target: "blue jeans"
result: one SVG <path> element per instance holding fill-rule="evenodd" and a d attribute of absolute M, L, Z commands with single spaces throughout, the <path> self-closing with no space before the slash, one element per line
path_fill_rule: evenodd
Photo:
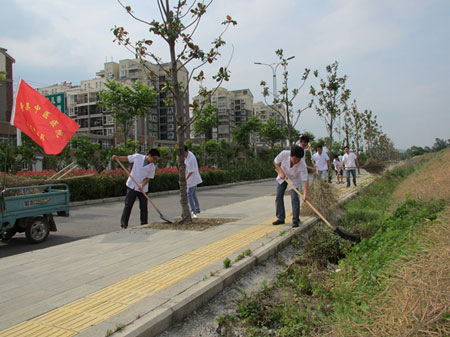
<path fill-rule="evenodd" d="M 187 188 L 187 196 L 191 212 L 193 212 L 196 214 L 200 213 L 200 208 L 199 203 L 196 192 L 197 188 L 197 185 L 195 185 L 195 186 Z"/>
<path fill-rule="evenodd" d="M 352 174 L 353 182 L 354 186 L 358 186 L 356 184 L 356 169 L 346 169 L 346 175 L 347 187 L 350 187 L 350 173 Z"/>
<path fill-rule="evenodd" d="M 277 184 L 276 201 L 275 199 L 276 207 L 276 216 L 278 220 L 285 221 L 284 193 L 287 187 L 287 182 L 283 182 L 282 184 Z M 300 218 L 300 202 L 299 195 L 292 189 L 291 191 L 290 189 L 292 208 L 293 215 L 292 222 L 295 223 L 299 223 L 300 221 L 299 216 Z M 301 185 L 299 189 L 301 191 Z"/>

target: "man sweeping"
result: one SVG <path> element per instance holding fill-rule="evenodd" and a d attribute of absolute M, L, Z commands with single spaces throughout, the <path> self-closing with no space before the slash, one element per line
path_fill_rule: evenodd
<path fill-rule="evenodd" d="M 302 190 L 303 186 L 303 201 L 307 201 L 308 183 L 308 173 L 306 165 L 302 159 L 304 156 L 304 151 L 299 145 L 295 145 L 289 150 L 284 150 L 280 152 L 274 160 L 274 164 L 278 173 L 276 180 L 277 181 L 276 204 L 276 214 L 277 220 L 271 224 L 276 225 L 285 224 L 284 194 L 288 184 L 284 179 L 288 179 L 297 189 Z M 300 223 L 300 201 L 297 193 L 289 187 L 290 191 L 293 215 L 292 222 L 292 227 L 298 227 Z"/>
<path fill-rule="evenodd" d="M 136 181 L 138 185 L 135 184 L 133 180 L 129 177 L 126 182 L 127 190 L 125 200 L 125 204 L 122 215 L 120 225 L 122 229 L 127 229 L 129 219 L 136 197 L 139 199 L 140 211 L 140 224 L 143 225 L 148 223 L 148 207 L 147 200 L 143 193 L 148 193 L 148 184 L 150 180 L 154 178 L 156 170 L 155 164 L 160 156 L 160 152 L 156 149 L 151 149 L 145 156 L 137 153 L 127 156 L 119 156 L 113 155 L 111 159 L 126 162 L 134 163 L 130 174 Z"/>

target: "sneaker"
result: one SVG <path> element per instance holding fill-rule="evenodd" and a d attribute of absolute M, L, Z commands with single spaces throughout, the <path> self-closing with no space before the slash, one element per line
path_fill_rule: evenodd
<path fill-rule="evenodd" d="M 278 219 L 271 224 L 273 225 L 280 225 L 286 223 L 283 221 Z"/>
<path fill-rule="evenodd" d="M 299 227 L 299 223 L 298 222 L 294 222 L 292 225 L 293 228 Z"/>
<path fill-rule="evenodd" d="M 121 225 L 121 227 L 120 225 L 121 229 L 126 229 L 128 227 L 126 226 Z"/>
<path fill-rule="evenodd" d="M 191 212 L 191 217 L 194 218 L 198 218 L 196 214 L 193 212 Z"/>

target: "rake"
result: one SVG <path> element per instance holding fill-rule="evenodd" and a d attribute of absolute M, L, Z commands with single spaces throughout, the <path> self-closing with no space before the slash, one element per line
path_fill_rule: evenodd
<path fill-rule="evenodd" d="M 173 223 L 175 222 L 162 214 L 161 212 L 149 197 L 145 192 L 142 192 L 147 199 L 152 205 L 158 213 L 161 219 L 169 223 Z M 120 161 L 116 158 L 115 159 L 116 161 L 132 180 L 136 185 L 136 186 L 140 186 L 139 185 L 135 179 L 128 171 Z"/>

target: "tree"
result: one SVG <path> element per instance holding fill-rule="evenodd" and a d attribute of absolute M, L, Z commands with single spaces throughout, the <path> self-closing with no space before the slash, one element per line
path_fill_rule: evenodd
<path fill-rule="evenodd" d="M 247 149 L 250 143 L 250 137 L 251 133 L 259 131 L 262 125 L 262 123 L 256 116 L 252 116 L 249 120 L 245 122 L 240 126 L 235 128 L 232 132 L 233 140 L 237 142 L 238 144 L 243 146 Z"/>
<path fill-rule="evenodd" d="M 150 33 L 164 41 L 168 48 L 170 59 L 167 66 L 163 66 L 163 60 L 148 49 L 154 44 L 151 39 L 143 39 L 133 43 L 123 27 L 114 27 L 113 32 L 118 43 L 133 51 L 145 67 L 144 59 L 148 57 L 155 61 L 166 74 L 168 79 L 164 88 L 169 94 L 166 100 L 166 104 L 174 104 L 177 129 L 177 143 L 178 147 L 177 158 L 179 169 L 180 201 L 182 212 L 182 221 L 192 221 L 187 201 L 184 157 L 184 148 L 185 132 L 195 117 L 189 118 L 185 101 L 191 79 L 201 82 L 205 79 L 205 74 L 201 69 L 204 65 L 213 63 L 220 56 L 219 49 L 225 45 L 222 36 L 230 25 L 238 24 L 228 15 L 222 24 L 226 26 L 222 33 L 212 43 L 207 52 L 203 50 L 194 42 L 193 37 L 199 26 L 200 21 L 213 1 L 197 1 L 178 0 L 172 7 L 169 0 L 157 0 L 161 21 L 153 20 L 149 22 L 135 15 L 130 6 L 125 6 L 118 0 L 120 4 L 132 18 L 148 26 Z M 216 75 L 211 77 L 219 84 L 229 79 L 228 67 L 220 67 Z M 185 83 L 181 78 L 180 75 L 188 64 L 193 68 Z M 200 94 L 208 102 L 207 98 L 212 92 L 201 86 Z M 203 106 L 197 107 L 193 108 L 201 111 Z"/>
<path fill-rule="evenodd" d="M 71 146 L 73 150 L 73 155 L 75 158 L 76 162 L 81 168 L 85 169 L 89 169 L 91 165 L 93 165 L 94 161 L 94 157 L 97 150 L 99 149 L 100 145 L 91 143 L 86 134 L 82 134 L 79 136 L 73 136 L 70 141 Z"/>
<path fill-rule="evenodd" d="M 203 151 L 204 165 L 206 165 L 206 144 L 212 137 L 212 129 L 218 126 L 219 120 L 217 114 L 217 107 L 209 104 L 200 111 L 194 109 L 194 115 L 197 115 L 193 123 L 194 133 L 196 137 L 205 136 L 205 140 L 203 143 Z"/>
<path fill-rule="evenodd" d="M 437 152 L 439 151 L 447 148 L 450 147 L 450 139 L 446 141 L 446 140 L 438 138 L 435 138 L 435 142 L 432 147 L 433 152 Z"/>
<path fill-rule="evenodd" d="M 282 89 L 278 92 L 272 92 L 273 100 L 273 104 L 268 104 L 266 99 L 270 94 L 269 88 L 267 86 L 265 81 L 261 81 L 261 85 L 263 88 L 263 94 L 266 103 L 275 113 L 279 114 L 287 126 L 289 146 L 291 147 L 293 142 L 299 137 L 294 138 L 293 134 L 296 125 L 302 112 L 311 107 L 312 105 L 312 101 L 304 109 L 298 109 L 294 114 L 293 107 L 293 101 L 298 95 L 301 89 L 305 84 L 311 70 L 306 68 L 301 80 L 301 83 L 299 87 L 292 90 L 292 97 L 289 97 L 288 78 L 289 73 L 287 69 L 288 65 L 288 60 L 291 58 L 285 58 L 283 54 L 283 49 L 279 49 L 274 52 L 280 58 L 280 63 L 283 68 L 283 84 Z M 278 107 L 282 105 L 285 111 L 285 116 Z"/>
<path fill-rule="evenodd" d="M 363 135 L 365 143 L 366 148 L 366 152 L 368 156 L 374 156 L 374 150 L 377 139 L 381 134 L 379 126 L 377 122 L 377 116 L 371 111 L 365 110 L 362 119 L 364 127 L 363 131 Z"/>
<path fill-rule="evenodd" d="M 218 126 L 219 120 L 217 114 L 217 107 L 209 104 L 201 110 L 203 111 L 198 111 L 194 110 L 194 115 L 197 115 L 193 123 L 194 133 L 196 137 L 204 136 L 206 141 L 210 140 L 212 137 L 212 129 Z"/>
<path fill-rule="evenodd" d="M 270 144 L 272 148 L 274 147 L 275 143 L 284 139 L 286 139 L 286 133 L 287 129 L 283 129 L 277 124 L 275 119 L 272 116 L 267 122 L 267 123 L 262 124 L 259 130 L 259 133 L 262 138 L 265 142 Z"/>
<path fill-rule="evenodd" d="M 130 86 L 113 80 L 108 82 L 104 85 L 109 89 L 100 91 L 99 94 L 101 98 L 99 105 L 106 107 L 108 111 L 112 112 L 112 116 L 121 126 L 124 137 L 124 142 L 127 142 L 128 135 L 136 117 L 139 116 L 146 116 L 148 113 L 150 108 L 155 106 L 157 94 L 155 92 L 153 87 L 148 87 L 140 81 L 137 81 Z"/>
<path fill-rule="evenodd" d="M 347 76 L 338 77 L 338 62 L 336 61 L 330 65 L 326 66 L 326 79 L 319 76 L 318 70 L 314 70 L 314 76 L 320 79 L 320 89 L 316 90 L 312 85 L 310 88 L 310 92 L 313 97 L 315 97 L 315 109 L 319 117 L 324 121 L 328 135 L 328 154 L 331 158 L 331 151 L 333 143 L 333 132 L 336 120 L 343 112 L 347 111 L 347 100 L 349 99 L 351 91 L 346 88 L 346 82 Z"/>

